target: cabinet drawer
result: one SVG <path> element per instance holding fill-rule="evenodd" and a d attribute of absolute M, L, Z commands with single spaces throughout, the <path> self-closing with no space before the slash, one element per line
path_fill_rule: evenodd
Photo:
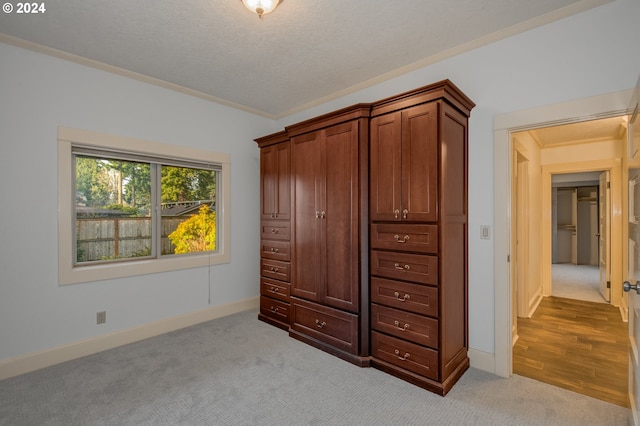
<path fill-rule="evenodd" d="M 373 277 L 371 279 L 371 301 L 377 303 L 415 313 L 434 317 L 438 317 L 438 288 L 396 281 Z"/>
<path fill-rule="evenodd" d="M 371 228 L 371 247 L 375 249 L 381 249 L 416 252 L 432 254 L 438 252 L 438 237 L 436 225 L 386 224 L 373 224 Z"/>
<path fill-rule="evenodd" d="M 290 243 L 287 241 L 261 240 L 261 257 L 269 259 L 284 261 L 290 261 Z"/>
<path fill-rule="evenodd" d="M 275 279 L 288 282 L 290 281 L 290 264 L 287 262 L 283 262 L 275 260 L 267 259 L 261 259 L 261 276 Z"/>
<path fill-rule="evenodd" d="M 423 284 L 438 285 L 438 259 L 436 256 L 420 255 L 372 250 L 371 255 L 371 269 L 372 275 L 401 280 L 410 281 Z"/>
<path fill-rule="evenodd" d="M 378 305 L 372 303 L 371 308 L 371 328 L 415 343 L 437 349 L 438 347 L 438 321 L 434 319 L 399 310 Z"/>
<path fill-rule="evenodd" d="M 288 303 L 284 303 L 278 300 L 263 296 L 260 296 L 260 310 L 261 314 L 287 324 L 289 323 L 290 306 Z"/>
<path fill-rule="evenodd" d="M 372 331 L 371 336 L 372 355 L 377 358 L 415 373 L 438 381 L 438 352 L 406 341 Z"/>
<path fill-rule="evenodd" d="M 271 240 L 290 241 L 290 223 L 287 221 L 261 221 L 261 240 Z"/>
<path fill-rule="evenodd" d="M 292 309 L 292 324 L 291 328 L 296 331 L 324 342 L 350 353 L 356 354 L 358 347 L 357 342 L 358 316 L 317 304 L 299 299 L 291 298 Z"/>
<path fill-rule="evenodd" d="M 287 283 L 263 277 L 261 279 L 261 295 L 266 296 L 283 301 L 284 302 L 289 302 L 290 292 L 290 285 Z"/>

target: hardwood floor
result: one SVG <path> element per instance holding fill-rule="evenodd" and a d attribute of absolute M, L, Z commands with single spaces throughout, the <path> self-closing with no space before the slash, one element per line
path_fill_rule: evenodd
<path fill-rule="evenodd" d="M 537 380 L 629 408 L 628 393 L 628 333 L 627 323 L 622 322 L 618 308 L 606 304 L 554 297 L 545 297 L 531 319 L 519 318 L 517 325 L 519 338 L 513 348 L 513 373 Z"/>

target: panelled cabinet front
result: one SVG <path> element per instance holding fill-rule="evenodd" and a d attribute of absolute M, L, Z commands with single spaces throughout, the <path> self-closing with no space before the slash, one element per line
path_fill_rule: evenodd
<path fill-rule="evenodd" d="M 261 206 L 260 291 L 261 295 L 259 319 L 281 328 L 288 329 L 290 321 L 290 305 L 291 237 L 291 198 L 290 175 L 291 150 L 287 134 L 283 131 L 256 140 L 260 148 Z"/>
<path fill-rule="evenodd" d="M 291 290 L 292 300 L 292 319 L 290 335 L 361 365 L 369 362 L 361 356 L 367 346 L 360 343 L 367 337 L 366 328 L 362 332 L 360 312 L 362 280 L 367 280 L 361 273 L 361 256 L 367 252 L 361 250 L 361 220 L 367 209 L 362 209 L 362 184 L 366 189 L 366 184 L 361 177 L 363 170 L 361 166 L 362 156 L 366 151 L 366 139 L 362 138 L 360 128 L 368 123 L 360 118 L 323 127 L 322 121 L 314 123 L 311 130 L 291 137 L 292 151 L 293 211 L 293 273 Z M 334 330 L 343 330 L 346 334 L 337 339 Z"/>
<path fill-rule="evenodd" d="M 453 86 L 445 82 L 382 101 L 372 107 L 370 146 L 370 207 L 371 345 L 372 365 L 406 380 L 442 395 L 446 394 L 468 367 L 467 279 L 467 120 L 473 103 Z"/>
<path fill-rule="evenodd" d="M 378 172 L 371 175 L 371 221 L 409 221 L 416 222 L 435 221 L 437 212 L 437 175 L 438 169 L 437 158 L 438 150 L 437 103 L 430 103 L 372 118 L 371 123 L 371 167 Z"/>
<path fill-rule="evenodd" d="M 358 164 L 359 155 L 358 122 L 351 122 L 292 138 L 293 148 L 294 208 L 295 213 L 294 228 L 294 277 L 292 287 L 292 295 L 328 305 L 354 313 L 358 313 L 358 285 L 351 285 L 358 280 L 359 249 L 358 232 L 359 215 Z"/>
<path fill-rule="evenodd" d="M 288 330 L 293 337 L 362 367 L 370 365 L 444 396 L 468 367 L 467 222 L 467 122 L 474 103 L 447 80 L 370 104 L 360 104 L 289 126 L 282 132 L 256 140 L 261 149 L 261 319 Z"/>

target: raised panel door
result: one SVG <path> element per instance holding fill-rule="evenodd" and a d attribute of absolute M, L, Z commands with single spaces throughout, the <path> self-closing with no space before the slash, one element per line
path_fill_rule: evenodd
<path fill-rule="evenodd" d="M 320 249 L 320 217 L 318 208 L 319 186 L 321 182 L 321 162 L 319 156 L 319 133 L 315 132 L 298 136 L 292 138 L 292 171 L 294 200 L 292 267 L 291 295 L 315 301 L 320 301 L 323 296 L 323 290 L 320 285 L 322 277 L 322 257 Z"/>
<path fill-rule="evenodd" d="M 389 221 L 400 220 L 402 180 L 401 173 L 401 113 L 397 112 L 376 117 L 370 121 L 370 218 L 374 221 Z"/>
<path fill-rule="evenodd" d="M 359 153 L 358 122 L 350 122 L 331 127 L 325 130 L 323 145 L 324 154 L 320 157 L 325 159 L 324 170 L 321 174 L 324 178 L 324 198 L 322 210 L 327 212 L 322 221 L 323 246 L 322 251 L 325 261 L 324 283 L 325 287 L 324 304 L 356 313 L 359 309 L 359 223 L 360 219 L 359 206 Z"/>
<path fill-rule="evenodd" d="M 408 221 L 425 222 L 437 220 L 438 180 L 438 102 L 429 103 L 410 108 L 402 112 L 402 199 L 401 212 L 402 220 Z"/>
<path fill-rule="evenodd" d="M 261 219 L 272 219 L 289 220 L 291 207 L 290 170 L 290 144 L 287 142 L 279 144 L 273 145 L 262 148 L 260 152 L 261 180 Z"/>

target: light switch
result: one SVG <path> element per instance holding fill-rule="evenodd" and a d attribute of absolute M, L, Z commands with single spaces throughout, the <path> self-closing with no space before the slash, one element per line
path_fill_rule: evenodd
<path fill-rule="evenodd" d="M 490 239 L 490 226 L 486 225 L 481 225 L 480 228 L 481 233 L 480 238 L 483 239 Z"/>

